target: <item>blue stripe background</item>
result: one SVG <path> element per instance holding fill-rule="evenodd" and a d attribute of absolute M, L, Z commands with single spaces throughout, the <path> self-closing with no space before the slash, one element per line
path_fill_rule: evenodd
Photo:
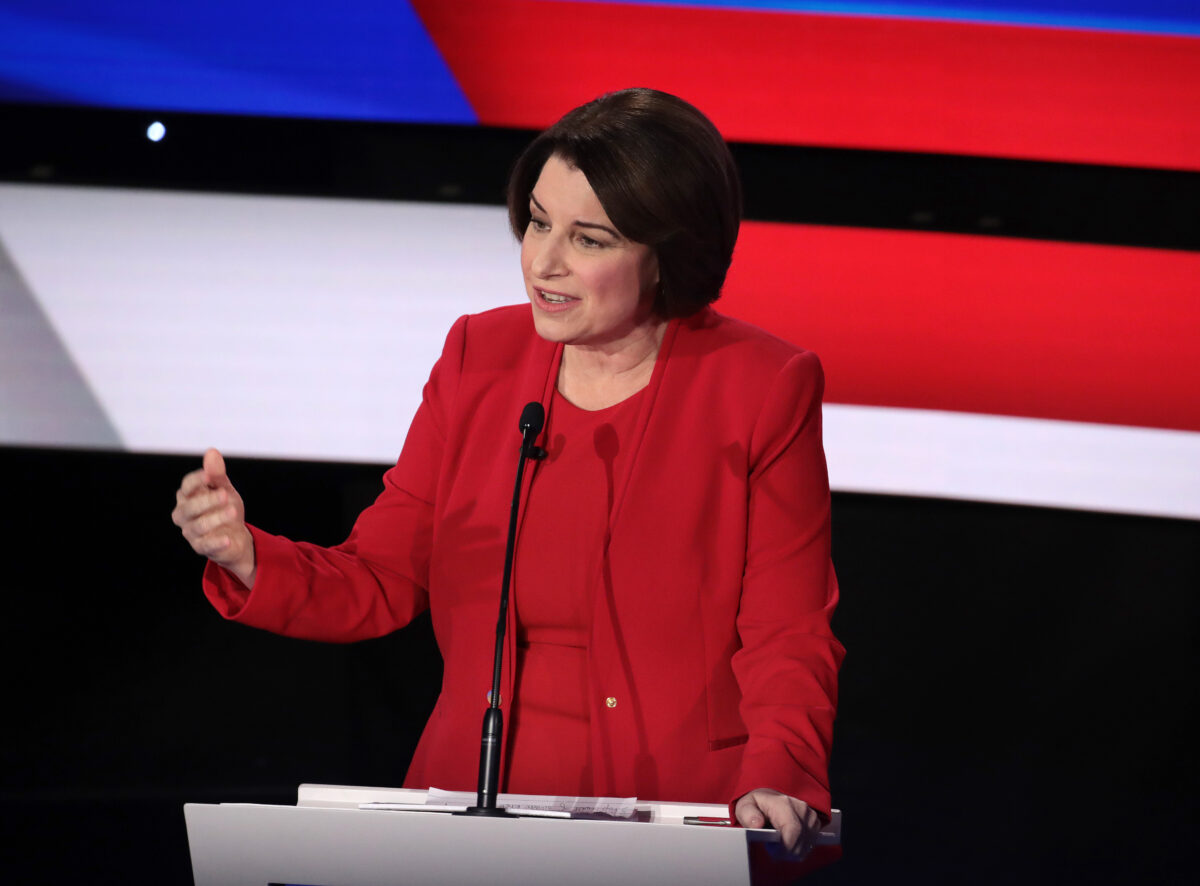
<path fill-rule="evenodd" d="M 624 2 L 645 5 L 701 7 L 769 11 L 783 11 L 926 19 L 997 24 L 1009 24 L 1200 36 L 1200 2 L 1195 0 L 1040 0 L 1033 2 L 1018 0 L 956 0 L 952 3 L 856 0 L 599 0 L 603 2 Z M 562 2 L 579 2 L 575 0 L 558 0 Z"/>
<path fill-rule="evenodd" d="M 296 0 L 288 5 L 269 0 L 127 0 L 101 4 L 86 0 L 2 0 L 0 7 L 0 101 L 96 105 L 108 107 L 281 116 L 398 120 L 428 123 L 474 123 L 478 120 L 410 4 L 401 0 L 355 0 L 339 4 L 314 0 Z"/>
<path fill-rule="evenodd" d="M 470 124 L 478 119 L 409 2 L 401 0 L 297 0 L 287 5 L 271 0 L 137 0 L 98 3 L 93 0 L 0 0 L 0 101 L 279 116 Z M 658 5 L 843 14 L 1098 29 L 1144 33 L 1200 36 L 1200 0 L 962 0 L 915 2 L 892 0 L 620 0 Z"/>

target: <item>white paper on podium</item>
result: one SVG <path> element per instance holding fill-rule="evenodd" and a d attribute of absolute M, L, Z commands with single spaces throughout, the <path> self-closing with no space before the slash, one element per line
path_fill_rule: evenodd
<path fill-rule="evenodd" d="M 497 796 L 497 806 L 507 809 L 558 812 L 574 815 L 600 814 L 620 818 L 631 818 L 636 814 L 637 798 L 586 797 L 509 794 L 502 793 Z M 447 791 L 432 786 L 427 793 L 426 806 L 451 806 L 460 807 L 474 805 L 477 798 L 475 793 Z"/>

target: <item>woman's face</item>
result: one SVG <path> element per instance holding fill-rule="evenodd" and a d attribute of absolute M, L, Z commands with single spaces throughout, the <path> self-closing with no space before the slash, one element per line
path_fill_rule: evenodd
<path fill-rule="evenodd" d="M 638 339 L 660 323 L 651 310 L 659 278 L 657 257 L 649 246 L 626 239 L 610 221 L 584 174 L 554 155 L 545 164 L 530 197 L 531 220 L 522 241 L 521 262 L 528 296 L 532 303 L 536 332 L 547 340 L 573 345 L 595 346 L 611 351 Z"/>

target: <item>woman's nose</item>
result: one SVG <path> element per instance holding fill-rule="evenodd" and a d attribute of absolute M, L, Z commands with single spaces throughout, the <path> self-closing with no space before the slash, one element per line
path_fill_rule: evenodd
<path fill-rule="evenodd" d="M 531 268 L 536 276 L 543 279 L 560 276 L 567 272 L 563 244 L 559 238 L 552 234 L 539 240 L 534 247 L 534 253 Z"/>

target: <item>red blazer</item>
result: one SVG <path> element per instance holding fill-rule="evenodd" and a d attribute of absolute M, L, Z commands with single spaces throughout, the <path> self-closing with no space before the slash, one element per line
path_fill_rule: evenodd
<path fill-rule="evenodd" d="M 605 566 L 590 590 L 594 606 L 588 656 L 595 794 L 724 804 L 759 786 L 776 788 L 829 813 L 827 769 L 842 648 L 829 629 L 838 591 L 830 559 L 830 502 L 819 420 L 823 378 L 817 357 L 747 324 L 707 311 L 669 323 L 620 476 L 615 477 Z M 529 306 L 514 306 L 462 318 L 454 325 L 428 382 L 398 463 L 385 474 L 383 494 L 360 516 L 347 542 L 329 550 L 253 530 L 258 569 L 252 592 L 211 563 L 204 579 L 207 596 L 226 617 L 293 637 L 350 642 L 393 632 L 428 607 L 445 663 L 443 688 L 407 774 L 406 786 L 474 790 L 477 773 L 480 723 L 490 682 L 494 629 L 519 435 L 516 421 L 527 401 L 539 399 L 549 411 L 562 348 L 535 335 Z M 511 698 L 515 627 L 509 624 L 502 697 Z M 553 540 L 518 536 L 517 556 L 532 556 Z M 543 467 L 532 462 L 525 476 L 525 492 Z"/>

